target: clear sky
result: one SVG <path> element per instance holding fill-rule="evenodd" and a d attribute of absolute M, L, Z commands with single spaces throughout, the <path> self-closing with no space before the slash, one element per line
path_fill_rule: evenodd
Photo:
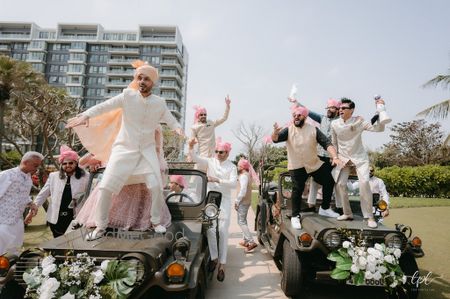
<path fill-rule="evenodd" d="M 444 0 L 376 0 L 303 1 L 295 0 L 272 1 L 256 0 L 199 1 L 195 0 L 126 0 L 79 0 L 75 1 L 51 0 L 22 1 L 0 0 L 0 21 L 13 21 L 34 22 L 41 27 L 54 28 L 59 23 L 98 23 L 108 30 L 137 30 L 138 25 L 175 25 L 179 27 L 190 56 L 189 62 L 186 133 L 193 121 L 193 105 L 199 105 L 207 107 L 209 119 L 219 118 L 223 113 L 225 95 L 230 94 L 232 105 L 229 120 L 217 129 L 216 134 L 233 143 L 233 155 L 238 153 L 242 147 L 229 131 L 237 128 L 240 121 L 261 125 L 269 132 L 275 120 L 283 124 L 290 119 L 288 96 L 292 84 L 297 82 L 300 101 L 314 111 L 323 112 L 327 98 L 350 97 L 356 102 L 355 114 L 368 118 L 375 112 L 373 94 L 380 94 L 384 97 L 388 112 L 394 123 L 413 120 L 420 110 L 450 97 L 450 92 L 441 88 L 422 88 L 423 84 L 438 74 L 448 74 L 450 66 L 450 1 Z M 377 149 L 390 140 L 388 130 L 383 133 L 365 133 L 365 141 L 369 148 Z M 442 123 L 448 133 L 450 125 L 448 119 Z"/>

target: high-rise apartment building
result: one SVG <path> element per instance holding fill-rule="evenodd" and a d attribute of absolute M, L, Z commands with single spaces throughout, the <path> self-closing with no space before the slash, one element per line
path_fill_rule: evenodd
<path fill-rule="evenodd" d="M 106 30 L 99 24 L 58 24 L 56 29 L 44 29 L 33 23 L 14 23 L 0 22 L 0 55 L 6 55 L 31 63 L 36 70 L 43 73 L 51 85 L 66 89 L 70 96 L 76 100 L 82 108 L 88 108 L 109 98 L 120 93 L 131 81 L 133 77 L 133 68 L 130 63 L 134 60 L 140 59 L 148 62 L 159 70 L 160 82 L 152 91 L 156 94 L 165 98 L 169 109 L 184 127 L 186 108 L 186 92 L 188 64 L 188 53 L 183 43 L 179 29 L 175 26 L 139 26 L 137 31 L 120 31 Z"/>

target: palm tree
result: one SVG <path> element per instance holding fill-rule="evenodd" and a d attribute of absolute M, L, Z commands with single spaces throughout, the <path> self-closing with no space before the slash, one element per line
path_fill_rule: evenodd
<path fill-rule="evenodd" d="M 426 117 L 430 116 L 431 118 L 438 119 L 443 119 L 447 118 L 450 108 L 450 98 L 439 103 L 433 105 L 418 113 L 417 116 L 422 117 Z M 424 84 L 424 87 L 435 86 L 441 85 L 444 89 L 450 86 L 450 75 L 439 75 Z M 444 143 L 445 146 L 450 146 L 450 135 L 448 135 Z"/>

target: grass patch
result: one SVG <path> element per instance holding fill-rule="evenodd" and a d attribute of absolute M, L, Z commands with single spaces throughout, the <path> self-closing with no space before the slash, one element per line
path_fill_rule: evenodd
<path fill-rule="evenodd" d="M 390 208 L 406 208 L 427 207 L 450 206 L 450 199 L 444 198 L 419 198 L 397 197 L 390 197 Z M 254 211 L 256 211 L 256 207 L 258 203 L 258 196 L 259 196 L 257 192 L 252 192 L 252 203 L 251 205 Z"/>
<path fill-rule="evenodd" d="M 390 202 L 390 206 L 393 208 L 401 208 L 424 207 L 431 207 L 446 206 L 450 206 L 450 199 L 442 198 L 416 198 L 396 197 L 391 197 Z"/>

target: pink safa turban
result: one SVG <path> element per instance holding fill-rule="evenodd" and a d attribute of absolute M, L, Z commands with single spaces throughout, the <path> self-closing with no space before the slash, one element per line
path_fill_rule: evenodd
<path fill-rule="evenodd" d="M 341 102 L 335 99 L 331 98 L 329 100 L 328 98 L 327 104 L 327 108 L 332 107 L 334 107 L 339 108 L 341 104 Z"/>
<path fill-rule="evenodd" d="M 136 60 L 131 63 L 131 64 L 135 69 L 133 81 L 129 84 L 129 88 L 137 90 L 139 88 L 139 84 L 137 79 L 139 75 L 139 74 L 143 74 L 149 77 L 153 83 L 155 85 L 159 78 L 158 70 L 156 68 L 141 60 Z"/>
<path fill-rule="evenodd" d="M 260 183 L 260 182 L 259 178 L 254 169 L 248 160 L 241 158 L 238 162 L 238 167 L 239 167 L 249 172 L 250 175 L 255 184 L 259 185 Z"/>
<path fill-rule="evenodd" d="M 292 112 L 294 116 L 297 115 L 303 115 L 304 117 L 308 117 L 309 111 L 306 107 L 299 106 L 299 107 L 294 108 Z"/>
<path fill-rule="evenodd" d="M 185 188 L 186 184 L 186 182 L 183 176 L 179 175 L 171 175 L 170 178 L 170 182 L 175 183 L 182 187 L 183 188 Z"/>
<path fill-rule="evenodd" d="M 58 159 L 59 163 L 61 163 L 65 160 L 67 159 L 69 160 L 78 161 L 79 157 L 79 155 L 69 147 L 65 145 L 62 145 L 60 148 L 60 154 Z"/>
<path fill-rule="evenodd" d="M 199 119 L 199 115 L 203 113 L 206 114 L 207 112 L 207 110 L 203 107 L 199 106 L 195 106 L 193 107 L 195 110 L 194 119 L 194 123 L 197 123 Z"/>
<path fill-rule="evenodd" d="M 215 150 L 222 151 L 230 152 L 231 150 L 231 144 L 227 142 L 222 142 L 221 138 L 217 138 L 216 141 L 216 145 Z"/>

